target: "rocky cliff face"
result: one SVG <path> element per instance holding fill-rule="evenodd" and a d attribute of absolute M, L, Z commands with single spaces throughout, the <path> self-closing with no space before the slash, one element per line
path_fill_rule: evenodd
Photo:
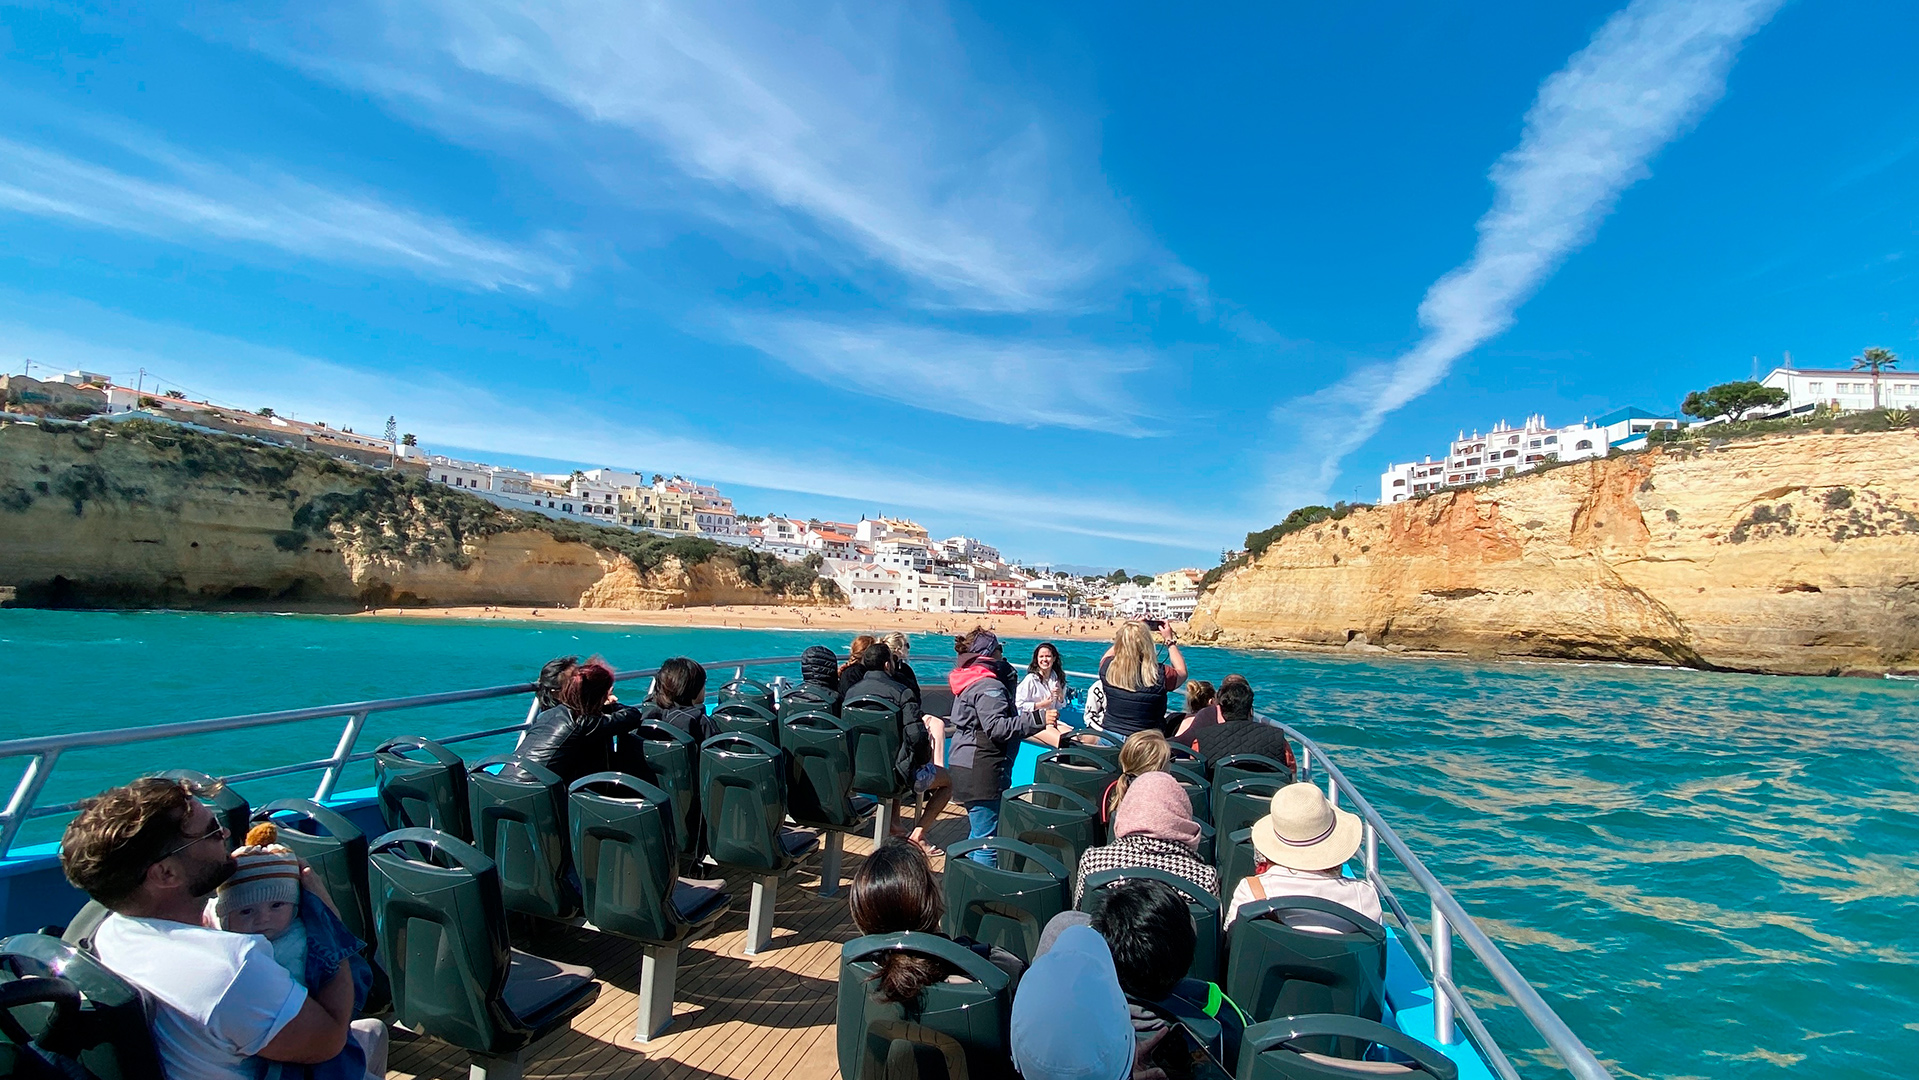
<path fill-rule="evenodd" d="M 1232 645 L 1439 649 L 1471 655 L 1633 660 L 1779 673 L 1817 674 L 1919 670 L 1919 433 L 1908 430 L 1866 434 L 1805 434 L 1756 440 L 1705 450 L 1660 450 L 1565 466 L 1486 487 L 1360 511 L 1280 538 L 1253 563 L 1224 577 L 1202 600 L 1192 631 L 1203 640 Z"/>
<path fill-rule="evenodd" d="M 470 605 L 576 605 L 633 608 L 795 601 L 743 580 L 737 564 L 720 557 L 688 566 L 671 554 L 645 570 L 619 550 L 537 528 L 475 497 L 375 472 L 320 455 L 148 424 L 59 428 L 0 423 L 0 589 L 12 587 L 17 603 L 44 605 L 222 607 L 251 606 L 338 608 L 375 604 Z"/>

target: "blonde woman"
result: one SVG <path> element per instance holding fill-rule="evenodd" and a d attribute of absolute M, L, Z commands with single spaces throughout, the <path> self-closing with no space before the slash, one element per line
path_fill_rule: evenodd
<path fill-rule="evenodd" d="M 1161 663 L 1147 622 L 1129 621 L 1120 624 L 1113 643 L 1099 664 L 1100 684 L 1105 700 L 1102 729 L 1124 736 L 1147 730 L 1166 731 L 1168 695 L 1188 677 L 1186 665 L 1169 624 L 1153 620 L 1167 649 L 1168 663 Z"/>
<path fill-rule="evenodd" d="M 1100 809 L 1102 821 L 1110 821 L 1133 782 L 1147 773 L 1167 771 L 1172 759 L 1171 747 L 1165 736 L 1157 731 L 1142 731 L 1127 737 L 1121 748 L 1118 761 L 1123 774 L 1108 786 L 1101 801 Z"/>

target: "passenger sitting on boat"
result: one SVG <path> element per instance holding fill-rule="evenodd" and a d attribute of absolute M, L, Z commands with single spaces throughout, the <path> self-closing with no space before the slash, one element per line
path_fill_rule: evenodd
<path fill-rule="evenodd" d="M 1229 928 L 1242 905 L 1257 900 L 1302 896 L 1316 897 L 1338 903 L 1377 923 L 1382 917 L 1380 897 L 1373 883 L 1365 878 L 1343 876 L 1343 865 L 1358 851 L 1364 834 L 1358 816 L 1333 806 L 1314 784 L 1301 782 L 1284 786 L 1271 799 L 1269 813 L 1252 826 L 1252 841 L 1257 854 L 1254 876 L 1243 879 L 1235 889 L 1223 924 Z"/>
<path fill-rule="evenodd" d="M 1160 663 L 1153 638 L 1143 622 L 1130 620 L 1119 625 L 1112 645 L 1099 663 L 1099 674 L 1105 697 L 1103 729 L 1125 737 L 1140 730 L 1167 730 L 1167 694 L 1187 678 L 1187 669 L 1170 625 L 1162 622 L 1158 628 L 1161 641 L 1167 645 L 1169 663 Z"/>
<path fill-rule="evenodd" d="M 1187 685 L 1188 707 L 1185 717 L 1181 720 L 1172 738 L 1190 748 L 1194 746 L 1194 739 L 1199 731 L 1216 725 L 1221 721 L 1216 692 L 1206 683 L 1198 681 L 1189 681 Z M 1205 703 L 1194 705 L 1193 688 L 1196 684 L 1207 687 Z M 1235 683 L 1246 684 L 1244 677 L 1236 674 L 1229 674 L 1221 681 L 1220 688 Z"/>
<path fill-rule="evenodd" d="M 1108 785 L 1101 798 L 1099 809 L 1102 823 L 1110 822 L 1120 803 L 1132 782 L 1146 773 L 1166 771 L 1172 759 L 1171 747 L 1165 736 L 1156 731 L 1144 731 L 1128 736 L 1122 745 L 1118 758 L 1121 776 Z"/>
<path fill-rule="evenodd" d="M 910 643 L 904 634 L 896 631 L 887 633 L 882 643 L 887 645 L 893 659 L 893 676 L 909 688 L 915 697 L 921 699 L 922 717 L 932 749 L 931 764 L 943 771 L 946 763 L 945 731 L 946 723 L 943 717 L 925 711 L 925 703 L 916 673 L 908 661 L 910 654 Z"/>
<path fill-rule="evenodd" d="M 555 706 L 539 713 L 521 738 L 514 753 L 521 758 L 547 767 L 569 784 L 583 776 L 611 769 L 614 735 L 638 729 L 641 719 L 640 710 L 620 705 L 613 693 L 614 671 L 597 657 L 567 671 L 561 683 Z"/>
<path fill-rule="evenodd" d="M 1184 686 L 1185 705 L 1183 709 L 1173 715 L 1179 718 L 1179 731 L 1183 733 L 1187 729 L 1188 721 L 1213 704 L 1216 693 L 1213 684 L 1205 680 L 1189 679 Z"/>
<path fill-rule="evenodd" d="M 1076 906 L 1083 895 L 1087 878 L 1093 874 L 1132 867 L 1147 867 L 1173 874 L 1216 896 L 1219 888 L 1218 870 L 1197 858 L 1201 826 L 1194 820 L 1188 795 L 1171 773 L 1155 771 L 1138 776 L 1127 788 L 1114 820 L 1115 843 L 1086 850 L 1080 860 L 1072 898 Z"/>
<path fill-rule="evenodd" d="M 1035 736 L 1051 745 L 1058 746 L 1058 730 L 1049 732 L 1039 714 L 1018 712 L 1013 704 L 1016 688 L 1013 669 L 1005 662 L 997 636 L 982 626 L 955 638 L 956 663 L 947 680 L 955 698 L 948 724 L 953 737 L 950 755 L 954 799 L 967 808 L 970 839 L 996 836 L 1001 795 L 1011 786 L 1012 767 L 1020 740 Z M 968 853 L 968 858 L 996 867 L 996 853 L 988 848 Z"/>
<path fill-rule="evenodd" d="M 929 856 L 944 854 L 925 839 L 925 828 L 949 802 L 952 782 L 944 770 L 932 765 L 933 750 L 917 688 L 908 686 L 897 678 L 890 648 L 884 643 L 875 642 L 867 646 L 853 669 L 860 677 L 847 684 L 846 701 L 865 698 L 878 700 L 897 707 L 901 723 L 901 751 L 894 765 L 902 780 L 927 797 L 911 832 L 896 832 L 922 848 Z"/>
<path fill-rule="evenodd" d="M 656 670 L 653 683 L 640 712 L 643 722 L 663 723 L 688 733 L 699 743 L 716 733 L 704 706 L 706 671 L 698 662 L 686 657 L 673 657 L 662 661 Z"/>
<path fill-rule="evenodd" d="M 1052 642 L 1043 642 L 1034 649 L 1026 676 L 1019 683 L 1016 695 L 1016 705 L 1022 712 L 1031 711 L 1039 712 L 1047 718 L 1049 725 L 1058 726 L 1060 711 L 1065 708 L 1070 694 L 1057 648 Z"/>
<path fill-rule="evenodd" d="M 226 843 L 227 831 L 193 789 L 180 781 L 146 778 L 86 800 L 62 837 L 61 860 L 68 880 L 111 911 L 98 927 L 93 944 L 103 964 L 145 992 L 153 1002 L 152 1031 L 168 1080 L 259 1080 L 260 1061 L 318 1065 L 342 1053 L 351 1029 L 354 983 L 347 964 L 317 988 L 302 988 L 275 959 L 272 944 L 262 937 L 208 928 L 207 901 L 236 868 Z M 319 893 L 302 869 L 309 892 Z"/>
<path fill-rule="evenodd" d="M 1136 1043 L 1127 1003 L 1120 988 L 1111 951 L 1102 937 L 1086 925 L 1068 925 L 1037 955 L 1016 990 L 1010 1023 L 1010 1048 L 1013 1062 L 1023 1080 L 1124 1080 L 1134 1074 Z"/>
<path fill-rule="evenodd" d="M 1191 734 L 1191 745 L 1210 762 L 1235 754 L 1260 754 L 1280 762 L 1290 770 L 1296 769 L 1294 754 L 1285 733 L 1276 726 L 1254 719 L 1254 693 L 1250 685 L 1233 675 L 1223 681 L 1216 701 L 1219 711 L 1219 723 L 1201 727 L 1196 724 Z"/>
<path fill-rule="evenodd" d="M 802 652 L 800 661 L 801 685 L 785 692 L 782 702 L 788 699 L 822 704 L 834 715 L 838 715 L 842 698 L 839 689 L 839 663 L 832 650 L 823 646 L 810 646 Z"/>
<path fill-rule="evenodd" d="M 847 696 L 847 689 L 865 673 L 861 660 L 865 649 L 879 640 L 876 636 L 868 634 L 856 635 L 850 644 L 846 661 L 839 666 L 837 685 L 843 701 Z"/>
<path fill-rule="evenodd" d="M 913 932 L 940 935 L 945 901 L 939 884 L 934 878 L 925 857 L 917 846 L 895 840 L 887 842 L 867 857 L 853 877 L 849 897 L 850 914 L 861 935 Z M 916 1001 L 926 986 L 944 980 L 965 981 L 956 970 L 936 958 L 902 951 L 882 953 L 875 976 L 880 1000 L 906 1004 Z M 1026 966 L 1016 955 L 994 946 L 961 938 L 953 939 L 1017 979 Z"/>
<path fill-rule="evenodd" d="M 578 666 L 579 660 L 578 656 L 566 656 L 553 659 L 543 665 L 535 685 L 535 695 L 541 712 L 558 704 L 558 692 L 566 673 Z"/>

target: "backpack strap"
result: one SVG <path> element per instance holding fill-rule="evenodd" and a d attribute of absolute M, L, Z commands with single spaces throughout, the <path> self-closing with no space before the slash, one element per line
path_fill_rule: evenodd
<path fill-rule="evenodd" d="M 1263 900 L 1268 898 L 1261 879 L 1256 875 L 1250 875 L 1245 880 L 1248 884 L 1254 900 Z"/>

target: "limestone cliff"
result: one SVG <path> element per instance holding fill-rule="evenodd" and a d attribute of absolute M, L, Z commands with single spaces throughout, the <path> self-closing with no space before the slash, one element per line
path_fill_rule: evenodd
<path fill-rule="evenodd" d="M 1192 631 L 1199 639 L 1231 645 L 1336 647 L 1354 644 L 1496 656 L 1614 659 L 1781 673 L 1815 674 L 1919 670 L 1919 431 L 1897 430 L 1862 434 L 1807 434 L 1750 440 L 1709 449 L 1657 450 L 1568 465 L 1484 487 L 1367 509 L 1281 537 L 1249 565 L 1225 575 L 1201 600 Z"/>
<path fill-rule="evenodd" d="M 368 604 L 477 605 L 577 605 L 636 608 L 731 603 L 808 602 L 819 598 L 815 574 L 700 539 L 653 537 L 513 512 L 416 477 L 370 469 L 321 455 L 138 420 L 115 425 L 0 424 L 0 589 L 12 588 L 17 603 L 41 605 L 223 607 L 252 606 L 338 608 Z"/>

